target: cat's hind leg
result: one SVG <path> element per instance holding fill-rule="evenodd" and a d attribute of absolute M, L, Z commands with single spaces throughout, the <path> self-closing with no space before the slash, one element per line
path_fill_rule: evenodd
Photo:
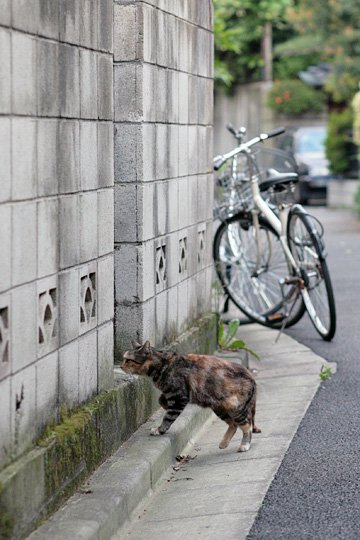
<path fill-rule="evenodd" d="M 227 448 L 231 440 L 235 434 L 237 430 L 237 427 L 235 423 L 230 423 L 229 426 L 220 443 L 219 446 L 220 449 L 224 449 Z"/>
<path fill-rule="evenodd" d="M 218 417 L 222 420 L 228 424 L 228 428 L 221 441 L 219 445 L 219 449 L 226 449 L 229 444 L 231 440 L 235 434 L 237 430 L 237 425 L 230 416 L 223 408 L 218 407 L 212 409 Z"/>
<path fill-rule="evenodd" d="M 242 441 L 238 450 L 238 452 L 245 452 L 249 450 L 250 448 L 251 441 L 252 437 L 252 423 L 250 422 L 246 422 L 242 424 L 241 423 L 240 427 L 243 433 Z"/>

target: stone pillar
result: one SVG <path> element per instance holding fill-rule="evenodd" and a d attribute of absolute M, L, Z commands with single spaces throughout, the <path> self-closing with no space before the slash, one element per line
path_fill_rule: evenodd
<path fill-rule="evenodd" d="M 119 351 L 126 349 L 133 338 L 139 341 L 147 339 L 158 345 L 171 340 L 189 327 L 195 319 L 210 309 L 213 184 L 212 175 L 213 59 L 212 0 L 155 0 L 151 1 L 131 0 L 120 0 L 114 2 L 114 109 L 115 131 L 115 280 L 116 302 L 116 343 Z"/>

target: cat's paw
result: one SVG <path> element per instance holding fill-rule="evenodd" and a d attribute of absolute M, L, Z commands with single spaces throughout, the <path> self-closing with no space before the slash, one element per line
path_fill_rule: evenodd
<path fill-rule="evenodd" d="M 230 442 L 226 441 L 222 440 L 219 445 L 220 450 L 221 449 L 224 449 L 228 447 L 229 443 Z"/>
<path fill-rule="evenodd" d="M 253 428 L 253 433 L 261 433 L 261 429 L 257 426 L 254 425 Z"/>
<path fill-rule="evenodd" d="M 157 436 L 161 435 L 161 434 L 158 427 L 154 427 L 156 428 L 151 428 L 150 433 L 151 436 Z"/>
<path fill-rule="evenodd" d="M 238 452 L 247 452 L 250 448 L 250 443 L 245 443 L 247 444 L 241 444 L 238 450 Z"/>

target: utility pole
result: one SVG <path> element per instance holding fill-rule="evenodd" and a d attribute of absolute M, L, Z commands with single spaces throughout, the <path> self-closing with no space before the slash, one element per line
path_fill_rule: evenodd
<path fill-rule="evenodd" d="M 272 81 L 272 26 L 270 22 L 266 22 L 264 26 L 263 32 L 262 43 L 262 56 L 264 64 L 263 71 L 263 81 Z"/>

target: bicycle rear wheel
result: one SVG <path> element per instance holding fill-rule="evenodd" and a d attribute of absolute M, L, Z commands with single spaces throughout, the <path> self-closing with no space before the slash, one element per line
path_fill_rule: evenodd
<path fill-rule="evenodd" d="M 320 236 L 317 231 L 311 216 L 303 209 L 299 206 L 295 206 L 289 215 L 287 230 L 288 244 L 296 262 L 300 268 L 305 285 L 302 293 L 307 312 L 315 328 L 324 340 L 329 341 L 333 338 L 336 330 L 336 312 L 334 296 L 330 276 L 324 254 L 324 247 Z"/>
<path fill-rule="evenodd" d="M 240 213 L 221 223 L 216 232 L 213 245 L 213 255 L 217 274 L 225 291 L 237 307 L 251 319 L 266 326 L 279 327 L 283 321 L 295 292 L 294 285 L 285 286 L 284 293 L 281 287 L 281 280 L 291 273 L 278 235 L 260 215 L 259 222 L 259 250 L 256 238 L 256 229 L 253 224 L 251 213 Z M 287 327 L 296 323 L 302 316 L 305 310 L 301 295 L 297 300 L 286 322 Z"/>

